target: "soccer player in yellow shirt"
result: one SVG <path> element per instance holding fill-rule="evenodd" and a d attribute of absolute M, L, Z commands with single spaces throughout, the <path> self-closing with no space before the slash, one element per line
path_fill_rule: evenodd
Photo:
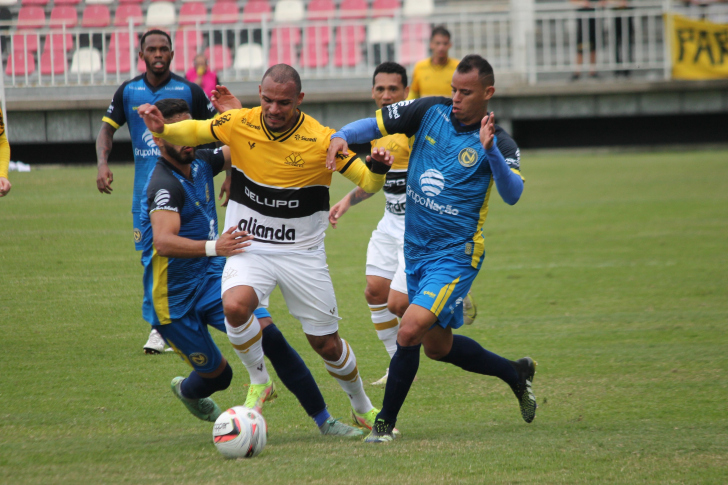
<path fill-rule="evenodd" d="M 7 195 L 11 189 L 11 184 L 8 178 L 8 173 L 10 158 L 10 147 L 7 139 L 3 114 L 0 109 L 0 197 Z"/>
<path fill-rule="evenodd" d="M 371 428 L 378 409 L 374 408 L 364 390 L 353 349 L 338 335 L 338 307 L 326 261 L 324 232 L 328 225 L 329 190 L 332 174 L 325 162 L 333 130 L 324 126 L 298 109 L 304 97 L 298 72 L 288 65 L 278 64 L 266 71 L 259 87 L 261 107 L 228 110 L 211 121 L 188 120 L 165 125 L 157 109 L 150 105 L 140 105 L 138 112 L 154 135 L 177 145 L 193 146 L 218 140 L 230 146 L 233 167 L 230 199 L 226 213 L 225 228 L 235 227 L 254 236 L 247 251 L 228 258 L 222 278 L 222 295 L 228 338 L 251 375 L 250 393 L 258 395 L 261 404 L 275 389 L 265 367 L 261 341 L 263 327 L 252 312 L 260 306 L 266 306 L 271 292 L 279 286 L 291 314 L 300 321 L 311 347 L 323 358 L 326 369 L 338 382 L 349 398 L 353 412 L 361 425 Z M 374 149 L 369 167 L 350 152 L 336 156 L 336 170 L 369 193 L 381 190 L 392 159 L 386 149 Z M 261 362 L 258 366 L 253 365 L 252 359 Z"/>
<path fill-rule="evenodd" d="M 452 46 L 450 33 L 444 26 L 438 26 L 433 29 L 430 40 L 431 57 L 418 62 L 414 67 L 412 83 L 408 99 L 415 99 L 430 96 L 442 96 L 451 97 L 451 80 L 459 61 L 449 57 L 448 52 Z"/>

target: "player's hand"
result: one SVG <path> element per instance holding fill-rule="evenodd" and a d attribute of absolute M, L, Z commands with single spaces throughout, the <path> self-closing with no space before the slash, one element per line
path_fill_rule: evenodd
<path fill-rule="evenodd" d="M 346 196 L 332 207 L 331 208 L 329 214 L 329 221 L 332 227 L 336 229 L 339 218 L 345 214 L 351 206 L 350 202 L 350 198 L 348 194 Z"/>
<path fill-rule="evenodd" d="M 0 197 L 2 197 L 8 194 L 11 189 L 11 185 L 10 181 L 6 178 L 4 177 L 0 177 Z"/>
<path fill-rule="evenodd" d="M 216 242 L 215 248 L 218 255 L 227 257 L 244 252 L 244 248 L 250 246 L 253 235 L 248 234 L 246 231 L 237 231 L 235 225 L 223 233 Z"/>
<path fill-rule="evenodd" d="M 215 108 L 219 113 L 223 113 L 226 111 L 234 109 L 241 109 L 242 105 L 238 99 L 230 92 L 228 88 L 223 85 L 217 85 L 216 89 L 212 90 L 210 100 Z"/>
<path fill-rule="evenodd" d="M 146 103 L 139 106 L 137 112 L 144 121 L 149 130 L 154 133 L 161 133 L 164 129 L 164 118 L 158 108 L 151 104 Z"/>
<path fill-rule="evenodd" d="M 367 162 L 375 161 L 386 165 L 391 167 L 394 161 L 394 157 L 389 150 L 382 147 L 373 147 L 371 154 L 366 157 Z"/>
<path fill-rule="evenodd" d="M 331 140 L 327 153 L 326 164 L 326 168 L 331 171 L 336 171 L 336 161 L 338 153 L 341 152 L 345 157 L 349 157 L 348 144 L 345 140 L 341 138 L 336 137 Z"/>
<path fill-rule="evenodd" d="M 110 195 L 113 190 L 111 184 L 113 181 L 113 174 L 109 168 L 107 163 L 104 163 L 98 166 L 97 181 L 97 187 L 100 193 L 105 193 Z"/>
<path fill-rule="evenodd" d="M 484 149 L 488 150 L 492 148 L 495 134 L 494 113 L 490 112 L 481 120 L 480 137 L 480 141 L 484 148 Z"/>
<path fill-rule="evenodd" d="M 221 206 L 226 207 L 229 201 L 230 197 L 231 179 L 231 175 L 227 175 L 225 180 L 222 184 L 219 196 L 219 200 L 222 200 L 225 195 L 225 199 Z"/>

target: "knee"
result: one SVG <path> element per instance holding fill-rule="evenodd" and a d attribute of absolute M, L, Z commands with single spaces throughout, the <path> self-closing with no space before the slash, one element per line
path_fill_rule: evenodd
<path fill-rule="evenodd" d="M 405 302 L 394 300 L 396 301 L 388 301 L 388 310 L 393 314 L 400 318 L 403 316 L 406 310 L 409 305 L 409 303 L 405 301 Z"/>
<path fill-rule="evenodd" d="M 324 359 L 330 361 L 336 361 L 341 357 L 342 349 L 341 339 L 338 336 L 338 334 L 331 334 L 333 335 L 321 336 L 309 336 L 309 341 L 313 349 Z"/>
<path fill-rule="evenodd" d="M 401 325 L 399 331 L 397 335 L 397 341 L 400 346 L 409 346 L 418 345 L 421 341 L 419 334 L 416 329 L 408 326 Z"/>
<path fill-rule="evenodd" d="M 387 293 L 383 293 L 380 289 L 368 284 L 365 290 L 365 298 L 368 304 L 373 305 L 384 304 L 387 300 Z"/>
<path fill-rule="evenodd" d="M 430 359 L 438 361 L 447 356 L 449 352 L 442 348 L 425 345 L 424 350 L 425 355 Z"/>
<path fill-rule="evenodd" d="M 225 316 L 233 327 L 237 327 L 246 323 L 250 318 L 252 314 L 252 310 L 248 305 L 236 300 L 223 298 L 223 308 Z"/>

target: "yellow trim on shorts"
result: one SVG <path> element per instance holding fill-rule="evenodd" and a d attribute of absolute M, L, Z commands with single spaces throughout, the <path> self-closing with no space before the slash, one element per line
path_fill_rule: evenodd
<path fill-rule="evenodd" d="M 169 310 L 168 291 L 168 284 L 167 273 L 169 262 L 168 258 L 160 256 L 154 247 L 152 258 L 152 272 L 153 276 L 152 289 L 152 295 L 153 305 L 158 319 L 161 325 L 164 325 L 172 323 Z"/>
<path fill-rule="evenodd" d="M 118 130 L 121 127 L 116 122 L 109 118 L 104 116 L 102 119 L 102 121 L 107 123 L 111 125 L 113 127 Z"/>
<path fill-rule="evenodd" d="M 455 280 L 443 287 L 440 291 L 434 303 L 430 309 L 431 312 L 438 316 L 443 309 L 445 304 L 454 290 L 459 281 L 460 277 L 459 275 Z"/>

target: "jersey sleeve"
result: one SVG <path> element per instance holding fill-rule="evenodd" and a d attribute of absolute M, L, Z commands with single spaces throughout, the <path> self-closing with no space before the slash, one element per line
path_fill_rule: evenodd
<path fill-rule="evenodd" d="M 147 197 L 149 210 L 149 214 L 157 210 L 165 210 L 180 213 L 183 207 L 185 200 L 185 195 L 184 190 L 179 180 L 162 170 L 155 170 L 155 173 L 151 176 L 147 190 Z"/>
<path fill-rule="evenodd" d="M 520 170 L 520 150 L 516 143 L 508 133 L 502 130 L 498 130 L 500 131 L 497 135 L 497 145 L 506 163 L 511 170 L 522 176 Z"/>
<path fill-rule="evenodd" d="M 210 165 L 214 176 L 218 174 L 223 170 L 225 159 L 223 152 L 222 147 L 219 147 L 214 149 L 201 149 L 196 151 L 196 157 Z"/>
<path fill-rule="evenodd" d="M 203 90 L 196 84 L 192 83 L 191 88 L 192 101 L 191 112 L 193 119 L 200 120 L 205 120 L 210 119 L 217 115 L 217 112 Z"/>
<path fill-rule="evenodd" d="M 243 116 L 249 110 L 242 108 L 244 109 L 229 110 L 217 116 L 211 123 L 211 127 L 212 135 L 218 140 L 227 145 L 230 145 L 233 132 L 233 126 L 237 123 L 233 123 L 233 119 L 237 120 L 238 118 Z"/>
<path fill-rule="evenodd" d="M 439 104 L 451 104 L 451 100 L 444 97 L 428 97 L 412 100 L 407 100 L 384 107 L 376 112 L 376 118 L 379 129 L 383 136 L 399 133 L 405 134 L 408 138 L 412 136 L 416 133 L 425 114 L 432 106 Z"/>
<path fill-rule="evenodd" d="M 107 123 L 116 129 L 118 129 L 127 122 L 124 107 L 124 91 L 127 84 L 125 81 L 117 90 L 112 98 L 111 102 L 102 121 Z"/>

